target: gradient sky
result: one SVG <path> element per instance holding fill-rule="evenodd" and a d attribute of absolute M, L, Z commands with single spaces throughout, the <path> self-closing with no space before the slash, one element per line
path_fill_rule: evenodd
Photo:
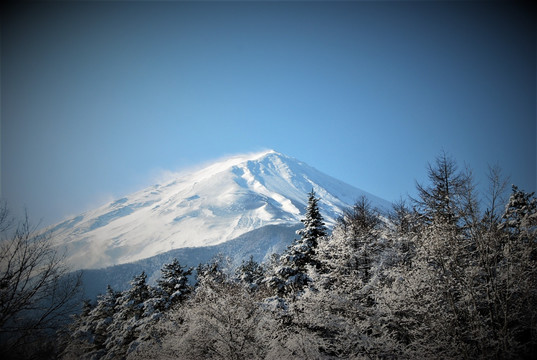
<path fill-rule="evenodd" d="M 415 181 L 426 181 L 426 166 L 444 149 L 463 167 L 465 163 L 472 167 L 481 188 L 485 188 L 487 165 L 498 163 L 515 184 L 528 191 L 536 191 L 536 40 L 535 9 L 508 2 L 265 2 L 27 2 L 3 5 L 1 22 L 1 194 L 15 210 L 26 206 L 32 220 L 47 225 L 148 186 L 165 170 L 175 171 L 232 154 L 273 149 L 301 160 L 326 173 L 393 202 L 415 191 Z"/>

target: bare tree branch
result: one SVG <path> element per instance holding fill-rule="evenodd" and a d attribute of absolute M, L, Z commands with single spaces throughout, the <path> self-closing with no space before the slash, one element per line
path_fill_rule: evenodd
<path fill-rule="evenodd" d="M 39 233 L 31 226 L 27 213 L 18 224 L 10 217 L 6 204 L 2 203 L 0 207 L 0 349 L 5 353 L 19 352 L 23 347 L 43 335 L 48 331 L 54 329 L 73 312 L 78 303 L 74 301 L 81 285 L 80 274 L 70 274 L 68 269 L 64 264 L 64 258 L 52 244 L 50 236 L 45 233 Z"/>

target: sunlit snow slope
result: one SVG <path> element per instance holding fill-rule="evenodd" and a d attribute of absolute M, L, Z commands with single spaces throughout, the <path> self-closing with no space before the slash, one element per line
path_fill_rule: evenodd
<path fill-rule="evenodd" d="M 343 209 L 353 204 L 360 196 L 365 195 L 375 206 L 386 208 L 390 205 L 385 201 L 324 174 L 297 160 L 274 151 L 266 151 L 255 155 L 235 156 L 190 173 L 178 174 L 174 180 L 148 188 L 61 223 L 49 229 L 58 245 L 67 245 L 68 262 L 75 268 L 97 268 L 144 259 L 173 249 L 214 245 L 233 239 L 247 232 L 267 225 L 284 224 L 296 224 L 303 216 L 307 200 L 307 193 L 314 189 L 320 200 L 321 212 L 328 224 L 332 223 Z"/>

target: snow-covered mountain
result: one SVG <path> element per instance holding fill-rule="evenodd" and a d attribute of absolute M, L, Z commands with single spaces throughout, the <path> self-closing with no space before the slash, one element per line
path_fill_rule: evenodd
<path fill-rule="evenodd" d="M 272 150 L 251 155 L 235 156 L 214 163 L 200 170 L 179 174 L 171 181 L 150 187 L 63 222 L 48 229 L 58 246 L 67 246 L 67 260 L 74 269 L 89 269 L 133 262 L 177 249 L 206 247 L 221 244 L 268 225 L 292 226 L 297 224 L 303 216 L 307 201 L 307 193 L 313 189 L 320 199 L 320 209 L 327 223 L 331 224 L 341 213 L 343 209 L 353 204 L 363 194 L 377 207 L 386 208 L 390 205 L 384 200 L 328 176 L 298 160 Z"/>

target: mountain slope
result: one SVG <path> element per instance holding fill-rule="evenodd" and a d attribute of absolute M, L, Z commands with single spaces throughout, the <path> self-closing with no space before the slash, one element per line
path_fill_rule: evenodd
<path fill-rule="evenodd" d="M 144 271 L 147 275 L 149 284 L 155 284 L 157 279 L 161 277 L 161 271 L 163 264 L 170 263 L 176 258 L 182 266 L 195 268 L 200 264 L 207 263 L 217 256 L 227 257 L 231 260 L 230 267 L 235 268 L 244 260 L 252 259 L 260 263 L 269 259 L 271 254 L 276 253 L 281 254 L 296 237 L 296 230 L 301 229 L 301 224 L 292 226 L 288 225 L 268 225 L 248 232 L 236 238 L 220 244 L 211 246 L 191 247 L 175 249 L 147 258 L 130 263 L 116 265 L 100 269 L 87 269 L 82 272 L 83 287 L 85 298 L 93 299 L 105 290 L 107 285 L 111 285 L 113 289 L 122 291 L 127 289 L 132 278 Z"/>
<path fill-rule="evenodd" d="M 97 268 L 136 261 L 179 248 L 210 246 L 224 243 L 241 235 L 267 225 L 293 225 L 300 221 L 306 205 L 308 192 L 314 189 L 320 199 L 320 209 L 327 222 L 332 223 L 341 213 L 342 209 L 353 204 L 363 194 L 377 207 L 386 208 L 390 205 L 383 200 L 331 177 L 295 159 L 271 150 L 257 154 L 231 157 L 194 172 L 179 174 L 171 181 L 148 188 L 56 225 L 48 230 L 58 245 L 66 245 L 68 250 L 68 262 L 75 268 Z"/>

